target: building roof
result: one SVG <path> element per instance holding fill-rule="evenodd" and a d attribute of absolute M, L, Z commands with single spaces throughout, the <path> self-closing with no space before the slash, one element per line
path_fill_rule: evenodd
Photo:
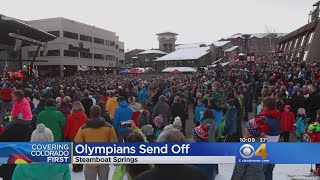
<path fill-rule="evenodd" d="M 137 55 L 148 54 L 164 54 L 164 55 L 168 53 L 162 52 L 164 51 L 149 49 L 151 50 L 146 50 L 137 54 Z"/>
<path fill-rule="evenodd" d="M 217 47 L 221 47 L 231 42 L 229 41 L 216 41 L 212 43 Z"/>
<path fill-rule="evenodd" d="M 233 46 L 233 47 L 226 49 L 225 52 L 231 52 L 239 48 L 239 46 Z"/>
<path fill-rule="evenodd" d="M 176 45 L 176 50 L 181 49 L 191 48 L 195 48 L 203 46 L 206 47 L 204 46 L 209 46 L 213 43 L 203 42 L 198 42 L 200 43 L 195 43 L 181 44 Z"/>
<path fill-rule="evenodd" d="M 210 53 L 210 47 L 199 47 L 197 48 L 192 48 L 180 49 L 164 56 L 155 60 L 156 61 L 166 61 L 183 60 L 194 60 L 198 59 L 207 54 Z"/>
<path fill-rule="evenodd" d="M 285 35 L 280 38 L 279 42 L 285 41 L 300 34 L 310 30 L 314 28 L 316 28 L 317 24 L 318 26 L 319 20 L 315 21 L 314 21 L 307 24 L 290 33 Z"/>
<path fill-rule="evenodd" d="M 250 35 L 250 38 L 263 38 L 269 35 L 271 33 L 249 33 L 245 34 L 239 33 L 235 33 L 237 34 L 234 34 L 223 39 L 232 39 L 243 38 L 243 35 Z M 278 38 L 282 37 L 286 35 L 286 33 L 275 33 L 277 34 L 277 38 Z"/>
<path fill-rule="evenodd" d="M 164 69 L 160 72 L 167 73 L 169 73 L 174 71 L 177 70 L 181 72 L 197 72 L 197 68 L 189 67 L 168 67 Z"/>
<path fill-rule="evenodd" d="M 160 32 L 155 35 L 167 34 L 171 34 L 178 35 L 177 33 L 171 30 L 164 30 Z"/>

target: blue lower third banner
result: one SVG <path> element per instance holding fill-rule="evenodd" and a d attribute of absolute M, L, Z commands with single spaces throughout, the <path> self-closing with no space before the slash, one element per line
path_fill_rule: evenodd
<path fill-rule="evenodd" d="M 71 163 L 71 155 L 72 143 L 43 143 L 39 142 L 35 143 L 13 142 L 2 142 L 0 145 L 0 164 L 19 164 L 42 163 L 64 163 L 68 164 Z"/>
<path fill-rule="evenodd" d="M 31 143 L 14 143 L 8 142 L 6 143 L 0 143 L 0 164 L 22 164 L 39 163 L 94 164 L 215 164 L 230 163 L 253 164 L 320 164 L 320 156 L 318 156 L 320 149 L 320 143 L 228 143 Z"/>

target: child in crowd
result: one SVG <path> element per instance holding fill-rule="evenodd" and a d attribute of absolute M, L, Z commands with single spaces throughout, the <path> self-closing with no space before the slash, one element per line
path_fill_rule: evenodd
<path fill-rule="evenodd" d="M 200 125 L 200 120 L 202 119 L 203 113 L 205 109 L 205 107 L 201 99 L 198 99 L 197 102 L 197 107 L 195 108 L 194 117 L 196 126 Z"/>
<path fill-rule="evenodd" d="M 289 142 L 290 132 L 291 134 L 294 130 L 294 124 L 295 118 L 293 112 L 291 112 L 291 107 L 290 105 L 286 105 L 284 108 L 284 112 L 282 112 L 281 119 L 281 132 L 283 132 L 284 142 Z"/>
<path fill-rule="evenodd" d="M 303 142 L 304 141 L 304 137 L 306 133 L 306 126 L 307 122 L 306 117 L 306 112 L 304 108 L 299 108 L 297 113 L 296 122 L 294 125 L 295 127 L 295 134 L 297 138 L 298 143 L 299 142 Z"/>
<path fill-rule="evenodd" d="M 320 141 L 320 109 L 319 111 L 318 109 L 317 114 L 316 122 L 310 124 L 308 128 L 308 132 L 307 132 L 311 140 L 311 142 L 314 142 L 319 143 Z M 314 173 L 315 175 L 320 176 L 320 164 L 316 164 L 316 169 Z"/>
<path fill-rule="evenodd" d="M 261 101 L 262 103 L 262 97 L 259 97 L 258 99 L 258 103 L 256 107 L 256 112 L 255 117 L 258 117 L 258 114 L 261 112 L 262 108 Z"/>
<path fill-rule="evenodd" d="M 173 123 L 173 127 L 181 131 L 182 131 L 182 124 L 181 119 L 179 116 L 175 118 Z"/>
<path fill-rule="evenodd" d="M 161 133 L 162 132 L 164 128 L 162 115 L 161 114 L 159 115 L 153 120 L 155 128 L 156 128 L 155 131 L 155 135 L 157 139 Z"/>
<path fill-rule="evenodd" d="M 142 134 L 143 133 L 146 137 L 148 142 L 155 142 L 156 138 L 155 134 L 154 133 L 154 129 L 152 125 L 148 124 L 144 125 L 141 127 Z"/>

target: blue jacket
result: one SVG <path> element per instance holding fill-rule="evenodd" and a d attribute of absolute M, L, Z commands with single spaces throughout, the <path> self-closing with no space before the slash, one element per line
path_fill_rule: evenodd
<path fill-rule="evenodd" d="M 296 130 L 294 131 L 301 133 L 306 133 L 306 128 L 305 119 L 304 119 L 301 117 L 297 117 L 296 122 Z"/>
<path fill-rule="evenodd" d="M 200 121 L 202 117 L 201 118 L 201 113 L 200 112 L 205 110 L 205 105 L 203 104 L 196 106 L 194 114 L 195 114 L 195 118 L 194 116 L 195 120 L 195 122 L 200 122 Z"/>
<path fill-rule="evenodd" d="M 237 109 L 233 106 L 227 110 L 226 115 L 225 128 L 226 132 L 230 134 L 234 134 L 236 133 L 237 117 Z"/>
<path fill-rule="evenodd" d="M 143 103 L 147 102 L 148 98 L 148 93 L 146 89 L 144 87 L 139 93 L 139 101 Z"/>
<path fill-rule="evenodd" d="M 121 101 L 119 104 L 118 108 L 115 111 L 113 122 L 113 125 L 115 129 L 118 133 L 127 132 L 131 131 L 129 129 L 125 127 L 121 127 L 121 122 L 129 120 L 133 119 L 132 118 L 133 112 L 131 108 L 129 107 L 127 102 L 125 101 Z"/>

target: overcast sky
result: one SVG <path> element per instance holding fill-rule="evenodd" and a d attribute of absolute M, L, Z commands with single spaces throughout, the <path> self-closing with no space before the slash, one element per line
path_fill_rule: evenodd
<path fill-rule="evenodd" d="M 120 36 L 120 40 L 125 41 L 125 49 L 140 48 L 148 49 L 153 47 L 158 48 L 158 42 L 156 38 L 156 33 L 165 29 L 173 30 L 179 34 L 177 43 L 208 42 L 214 41 L 239 32 L 246 33 L 265 32 L 266 26 L 273 28 L 278 32 L 290 32 L 307 23 L 309 10 L 312 10 L 312 5 L 318 0 L 111 0 L 16 0 L 1 0 L 0 7 L 0 14 L 2 14 L 24 20 L 30 20 L 57 17 L 63 17 L 104 28 L 115 32 Z"/>

